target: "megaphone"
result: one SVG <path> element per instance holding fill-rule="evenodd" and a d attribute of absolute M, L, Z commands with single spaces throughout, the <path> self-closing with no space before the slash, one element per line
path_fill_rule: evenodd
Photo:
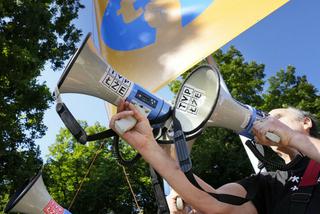
<path fill-rule="evenodd" d="M 195 133 L 204 126 L 212 126 L 230 129 L 242 135 L 251 139 L 253 138 L 252 131 L 253 123 L 257 120 L 267 117 L 267 114 L 249 105 L 244 104 L 232 98 L 232 97 L 227 88 L 225 83 L 220 74 L 217 68 L 210 65 L 203 65 L 196 68 L 184 81 L 178 93 L 175 106 L 176 117 L 181 123 L 183 131 L 187 134 L 191 134 Z M 267 137 L 275 142 L 279 142 L 280 138 L 276 135 L 272 133 L 267 133 Z"/>
<path fill-rule="evenodd" d="M 183 132 L 189 135 L 199 132 L 204 126 L 219 127 L 230 129 L 243 136 L 250 139 L 253 139 L 253 135 L 252 130 L 254 122 L 258 120 L 262 120 L 266 118 L 268 114 L 249 105 L 240 102 L 234 99 L 229 92 L 224 81 L 217 68 L 210 65 L 202 65 L 193 70 L 183 83 L 178 93 L 175 105 L 175 113 L 176 117 L 181 123 Z M 301 155 L 297 155 L 290 163 L 286 164 L 279 163 L 268 160 L 267 161 L 252 141 L 247 141 L 245 144 L 264 165 L 268 165 L 283 171 L 288 170 L 296 166 L 300 161 L 302 157 Z M 279 136 L 271 132 L 268 132 L 264 134 L 266 138 L 275 143 L 279 143 L 281 139 Z"/>
<path fill-rule="evenodd" d="M 56 101 L 57 101 L 56 109 L 66 126 L 79 142 L 84 143 L 88 140 L 86 134 L 74 118 L 61 99 L 60 94 L 67 93 L 74 93 L 90 95 L 104 100 L 112 104 L 117 105 L 121 99 L 128 101 L 137 106 L 138 110 L 147 116 L 150 121 L 154 123 L 163 123 L 169 118 L 171 110 L 171 105 L 166 102 L 162 99 L 150 93 L 142 87 L 127 79 L 116 71 L 104 60 L 100 56 L 97 52 L 90 38 L 90 34 L 88 34 L 85 40 L 69 62 L 57 85 L 55 92 Z M 134 126 L 136 121 L 131 117 L 116 122 L 116 127 L 118 132 L 122 133 Z"/>
<path fill-rule="evenodd" d="M 5 209 L 5 213 L 16 213 L 37 214 L 70 214 L 72 213 L 65 209 L 52 199 L 45 186 L 42 177 L 42 171 L 39 171 L 39 173 L 29 180 L 12 196 Z"/>

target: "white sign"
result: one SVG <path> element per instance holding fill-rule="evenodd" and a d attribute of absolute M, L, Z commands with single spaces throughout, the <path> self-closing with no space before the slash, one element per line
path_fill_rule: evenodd
<path fill-rule="evenodd" d="M 193 87 L 189 85 L 185 84 L 182 89 L 182 93 L 180 97 L 177 105 L 177 109 L 188 113 L 193 115 L 197 115 L 198 113 L 198 107 L 200 104 L 200 99 L 205 95 L 204 91 L 201 90 Z"/>
<path fill-rule="evenodd" d="M 131 81 L 125 78 L 121 75 L 115 71 L 110 67 L 109 68 L 108 66 L 107 71 L 100 80 L 100 83 L 118 95 L 124 98 L 125 98 L 130 87 L 132 83 Z"/>

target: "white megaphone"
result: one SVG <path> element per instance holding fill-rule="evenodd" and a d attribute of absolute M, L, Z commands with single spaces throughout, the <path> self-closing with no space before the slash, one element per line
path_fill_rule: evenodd
<path fill-rule="evenodd" d="M 15 213 L 36 214 L 72 214 L 67 210 L 65 209 L 52 199 L 45 186 L 42 177 L 42 170 L 35 176 L 29 180 L 12 196 L 5 209 L 5 213 Z"/>
<path fill-rule="evenodd" d="M 186 79 L 183 83 L 178 94 L 175 105 L 176 117 L 181 123 L 182 129 L 186 134 L 193 134 L 205 126 L 212 126 L 230 129 L 248 138 L 252 139 L 252 129 L 254 121 L 265 118 L 267 114 L 248 105 L 243 104 L 233 99 L 226 86 L 218 70 L 210 65 L 202 65 L 194 70 Z M 275 142 L 279 142 L 280 138 L 276 135 L 268 132 L 266 137 Z"/>
<path fill-rule="evenodd" d="M 88 140 L 86 134 L 74 118 L 61 99 L 60 94 L 67 93 L 73 93 L 84 94 L 100 98 L 112 104 L 117 105 L 121 99 L 128 101 L 135 105 L 139 111 L 146 115 L 151 122 L 158 124 L 165 122 L 170 117 L 171 109 L 171 105 L 146 90 L 118 73 L 104 60 L 100 56 L 97 52 L 90 38 L 90 34 L 88 34 L 85 40 L 69 62 L 57 85 L 55 92 L 56 102 L 57 102 L 56 109 L 61 118 L 67 127 L 79 142 L 84 143 Z M 117 132 L 122 133 L 134 126 L 136 122 L 132 116 L 131 118 L 123 119 L 116 122 Z"/>

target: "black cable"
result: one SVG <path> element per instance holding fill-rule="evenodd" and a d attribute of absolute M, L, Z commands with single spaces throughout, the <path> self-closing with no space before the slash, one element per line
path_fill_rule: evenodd
<path fill-rule="evenodd" d="M 119 141 L 120 143 L 119 136 L 117 135 L 115 135 L 113 139 L 113 143 L 112 147 L 113 153 L 118 163 L 122 166 L 129 167 L 136 163 L 139 159 L 142 156 L 138 153 L 131 159 L 127 160 L 123 158 L 119 149 Z"/>

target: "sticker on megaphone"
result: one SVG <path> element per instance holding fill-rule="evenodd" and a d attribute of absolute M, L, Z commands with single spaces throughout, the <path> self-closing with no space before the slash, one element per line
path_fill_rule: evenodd
<path fill-rule="evenodd" d="M 139 112 L 145 116 L 150 120 L 156 120 L 156 122 L 164 122 L 169 116 L 171 106 L 161 99 L 152 94 L 140 86 L 125 78 L 114 70 L 113 70 L 111 66 L 108 66 L 107 71 L 102 77 L 99 82 L 107 89 L 119 96 L 118 102 L 122 99 L 127 101 L 133 104 Z M 115 127 L 117 132 L 121 135 L 134 127 L 137 121 L 134 117 L 128 115 L 128 117 L 115 121 Z M 117 105 L 118 103 L 112 103 Z"/>

